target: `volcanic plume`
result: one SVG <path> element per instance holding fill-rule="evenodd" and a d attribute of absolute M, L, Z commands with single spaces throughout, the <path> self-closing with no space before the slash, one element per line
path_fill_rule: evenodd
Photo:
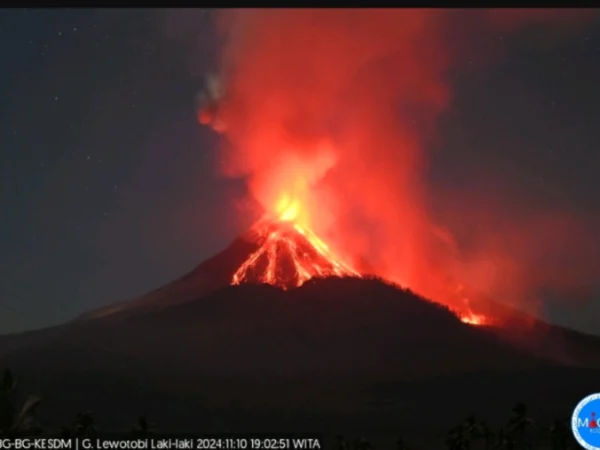
<path fill-rule="evenodd" d="M 545 283 L 569 277 L 565 271 L 546 273 L 533 281 L 521 266 L 538 259 L 549 242 L 540 242 L 540 232 L 512 221 L 537 254 L 521 255 L 524 245 L 497 244 L 493 249 L 487 244 L 465 254 L 450 228 L 434 219 L 432 196 L 424 182 L 428 148 L 435 139 L 436 118 L 450 106 L 452 97 L 448 74 L 476 45 L 467 46 L 485 29 L 514 32 L 530 22 L 574 24 L 593 16 L 587 13 L 527 10 L 511 11 L 481 10 L 463 14 L 445 10 L 384 9 L 338 10 L 317 9 L 223 11 L 220 20 L 225 40 L 218 83 L 212 77 L 198 112 L 198 121 L 222 133 L 227 143 L 222 152 L 220 169 L 226 176 L 246 179 L 250 196 L 269 217 L 253 227 L 259 248 L 241 265 L 231 282 L 260 281 L 288 287 L 300 285 L 310 277 L 328 275 L 356 275 L 370 272 L 447 305 L 473 322 L 485 320 L 476 314 L 481 305 L 480 294 L 494 295 L 510 293 L 513 301 Z M 482 242 L 490 243 L 489 236 L 507 235 L 495 220 Z M 571 230 L 562 230 L 560 238 L 573 240 Z M 463 206 L 455 215 L 472 216 Z M 465 205 L 464 199 L 451 199 L 453 205 Z"/>

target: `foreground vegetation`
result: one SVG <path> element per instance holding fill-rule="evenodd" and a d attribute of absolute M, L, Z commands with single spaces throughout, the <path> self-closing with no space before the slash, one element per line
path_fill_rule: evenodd
<path fill-rule="evenodd" d="M 518 402 L 512 410 L 513 414 L 509 421 L 504 426 L 497 430 L 493 430 L 485 421 L 480 420 L 474 415 L 470 415 L 446 433 L 444 443 L 447 450 L 516 450 L 525 449 L 529 450 L 538 449 L 569 450 L 579 448 L 572 436 L 568 420 L 555 420 L 553 424 L 545 429 L 538 429 L 534 421 L 528 414 L 528 409 L 526 405 Z M 337 439 L 337 450 L 376 450 L 366 439 L 360 439 L 349 442 L 339 435 Z M 410 443 L 402 437 L 399 437 L 395 444 L 397 450 L 418 450 L 429 448 L 415 443 Z"/>
<path fill-rule="evenodd" d="M 512 410 L 513 414 L 509 421 L 502 428 L 495 430 L 474 415 L 470 415 L 463 421 L 448 431 L 445 437 L 445 447 L 449 450 L 499 450 L 540 449 L 567 450 L 577 448 L 569 428 L 568 420 L 557 420 L 545 430 L 539 428 L 529 415 L 527 406 L 519 402 Z M 17 400 L 18 380 L 6 369 L 0 382 L 0 437 L 32 436 L 36 435 L 68 437 L 90 437 L 97 433 L 92 412 L 77 414 L 72 423 L 57 430 L 48 430 L 41 427 L 35 422 L 36 412 L 41 402 L 41 397 L 30 395 L 21 404 Z M 348 440 L 338 435 L 335 445 L 336 450 L 376 450 L 367 439 Z M 136 425 L 131 431 L 132 436 L 142 437 L 151 435 L 154 430 L 145 417 L 140 417 Z M 396 450 L 416 450 L 425 448 L 414 443 L 413 445 L 400 437 L 395 444 Z M 390 448 L 389 444 L 383 448 Z"/>

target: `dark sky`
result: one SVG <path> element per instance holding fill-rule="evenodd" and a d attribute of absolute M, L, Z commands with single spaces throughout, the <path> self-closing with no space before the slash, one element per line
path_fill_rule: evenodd
<path fill-rule="evenodd" d="M 0 333 L 63 322 L 85 311 L 142 294 L 175 278 L 224 247 L 251 219 L 237 216 L 231 200 L 244 190 L 242 184 L 219 178 L 214 169 L 219 138 L 195 124 L 194 101 L 206 71 L 213 69 L 216 44 L 209 15 L 200 11 L 180 12 L 136 10 L 11 10 L 0 11 L 0 50 L 3 62 L 0 77 L 1 218 L 0 223 Z M 600 211 L 600 194 L 595 176 L 600 168 L 600 87 L 600 24 L 546 48 L 535 50 L 512 43 L 502 63 L 484 71 L 466 69 L 455 74 L 455 103 L 442 122 L 442 143 L 448 150 L 432 161 L 431 175 L 437 184 L 456 183 L 476 173 L 480 164 L 500 165 L 507 175 L 541 192 L 540 201 L 552 202 L 554 192 L 568 197 L 574 209 L 594 215 Z M 553 307 L 553 320 L 583 329 L 600 328 L 600 301 L 592 298 L 583 311 Z"/>

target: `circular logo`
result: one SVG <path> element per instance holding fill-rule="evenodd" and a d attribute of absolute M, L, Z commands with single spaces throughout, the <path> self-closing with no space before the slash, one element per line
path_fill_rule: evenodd
<path fill-rule="evenodd" d="M 588 396 L 581 400 L 574 410 L 571 421 L 571 426 L 573 434 L 578 443 L 584 448 L 588 450 L 600 450 L 600 393 L 596 393 Z"/>

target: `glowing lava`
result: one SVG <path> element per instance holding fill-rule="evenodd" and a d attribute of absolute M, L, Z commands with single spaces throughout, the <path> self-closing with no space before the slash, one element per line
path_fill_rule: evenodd
<path fill-rule="evenodd" d="M 285 289 L 299 286 L 313 277 L 341 276 L 351 276 L 360 277 L 360 274 L 337 258 L 322 240 L 306 227 L 299 224 L 296 220 L 299 216 L 300 210 L 299 202 L 284 195 L 276 208 L 278 215 L 276 219 L 264 219 L 255 224 L 252 230 L 255 239 L 259 247 L 245 260 L 234 274 L 231 283 L 235 285 L 247 282 L 255 282 L 275 285 Z"/>
<path fill-rule="evenodd" d="M 301 219 L 306 221 L 300 201 L 285 194 L 280 197 L 275 208 L 275 218 L 265 217 L 254 225 L 251 230 L 251 240 L 255 242 L 258 248 L 250 254 L 234 273 L 231 282 L 234 285 L 245 283 L 254 283 L 269 284 L 286 289 L 297 287 L 314 277 L 345 276 L 362 277 L 362 274 L 340 260 L 330 249 L 327 244 L 311 231 L 309 227 L 301 224 Z M 486 325 L 490 322 L 486 316 L 474 313 L 466 306 L 461 311 L 453 310 L 457 317 L 463 322 L 475 326 Z M 462 290 L 461 284 L 458 290 Z"/>
<path fill-rule="evenodd" d="M 465 314 L 456 313 L 462 322 L 466 323 L 471 325 L 480 326 L 488 324 L 488 319 L 482 315 L 470 312 Z"/>

